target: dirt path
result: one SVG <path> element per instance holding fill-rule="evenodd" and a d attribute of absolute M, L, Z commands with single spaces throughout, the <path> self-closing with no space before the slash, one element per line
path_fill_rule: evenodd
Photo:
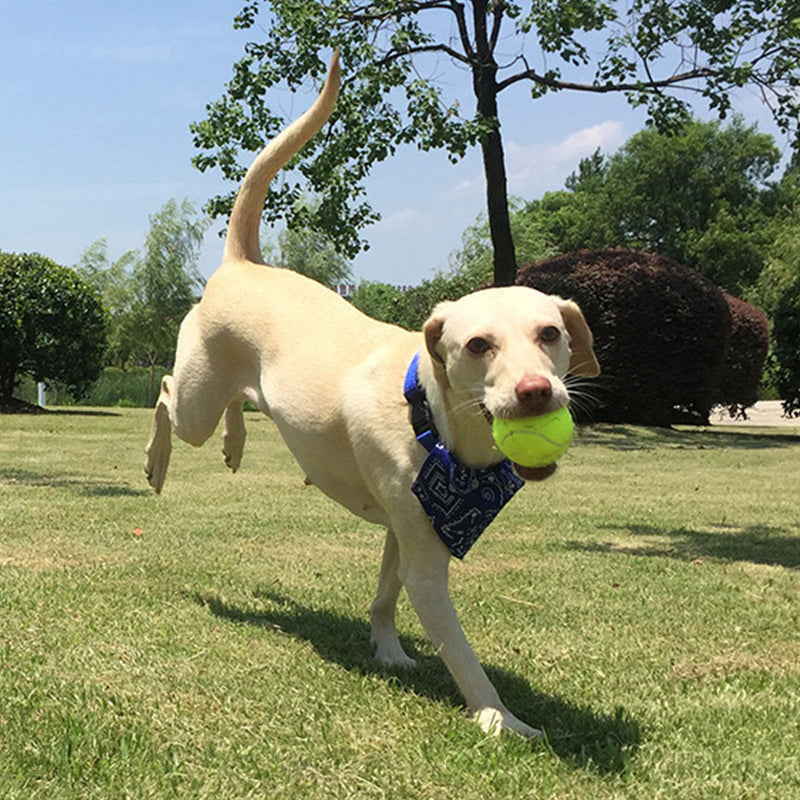
<path fill-rule="evenodd" d="M 781 401 L 760 401 L 747 410 L 747 420 L 732 419 L 727 413 L 716 410 L 712 412 L 710 418 L 712 426 L 753 427 L 781 427 L 793 429 L 796 433 L 800 434 L 800 418 L 787 418 L 782 415 Z"/>

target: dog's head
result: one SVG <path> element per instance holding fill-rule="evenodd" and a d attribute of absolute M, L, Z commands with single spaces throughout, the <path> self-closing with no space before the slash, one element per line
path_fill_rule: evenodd
<path fill-rule="evenodd" d="M 452 302 L 441 303 L 434 310 L 423 330 L 435 377 L 448 401 L 451 414 L 475 416 L 478 409 L 488 424 L 493 417 L 516 418 L 542 414 L 568 406 L 569 396 L 564 380 L 567 374 L 594 377 L 600 372 L 594 351 L 592 335 L 577 303 L 524 287 L 506 287 L 479 291 Z"/>

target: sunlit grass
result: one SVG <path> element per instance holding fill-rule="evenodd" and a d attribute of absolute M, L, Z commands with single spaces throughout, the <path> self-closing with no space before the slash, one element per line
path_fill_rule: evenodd
<path fill-rule="evenodd" d="M 164 494 L 157 498 L 147 489 L 140 469 L 150 413 L 127 411 L 0 418 L 0 797 L 7 798 L 459 798 L 794 798 L 800 795 L 800 438 L 791 435 L 657 430 L 601 426 L 583 431 L 553 479 L 523 490 L 466 558 L 453 566 L 452 592 L 467 635 L 513 711 L 548 734 L 544 744 L 488 739 L 466 718 L 460 697 L 405 600 L 398 616 L 404 642 L 421 663 L 416 672 L 386 672 L 370 659 L 367 617 L 381 552 L 382 531 L 358 520 L 308 486 L 267 419 L 248 413 L 249 440 L 240 474 L 225 471 L 217 442 L 195 451 L 177 442 Z"/>

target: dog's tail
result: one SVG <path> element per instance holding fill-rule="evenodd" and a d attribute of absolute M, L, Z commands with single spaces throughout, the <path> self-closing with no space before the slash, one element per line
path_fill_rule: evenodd
<path fill-rule="evenodd" d="M 229 222 L 225 250 L 224 261 L 239 260 L 248 260 L 255 263 L 263 263 L 259 239 L 259 225 L 266 195 L 269 185 L 278 172 L 322 127 L 333 110 L 338 96 L 340 75 L 338 50 L 332 58 L 326 82 L 319 96 L 310 109 L 272 140 L 257 157 L 247 172 L 237 196 Z"/>

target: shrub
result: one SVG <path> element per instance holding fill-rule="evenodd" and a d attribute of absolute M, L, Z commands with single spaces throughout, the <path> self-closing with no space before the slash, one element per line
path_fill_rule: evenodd
<path fill-rule="evenodd" d="M 84 395 L 100 372 L 102 358 L 107 344 L 107 316 L 97 292 L 82 280 L 75 271 L 62 266 L 39 254 L 0 254 L 0 400 L 9 403 L 19 378 L 24 374 L 38 380 L 62 382 L 74 396 Z"/>
<path fill-rule="evenodd" d="M 723 364 L 714 396 L 715 402 L 726 407 L 731 416 L 745 417 L 745 409 L 758 401 L 759 389 L 769 345 L 769 325 L 766 316 L 757 308 L 727 293 L 722 292 L 731 316 L 732 329 L 729 345 L 725 352 Z"/>
<path fill-rule="evenodd" d="M 667 426 L 680 420 L 707 423 L 731 331 L 730 312 L 720 290 L 698 272 L 651 253 L 619 249 L 575 252 L 532 264 L 518 271 L 517 283 L 575 300 L 581 307 L 595 338 L 596 352 L 604 375 L 593 386 L 597 405 L 589 415 L 593 420 Z"/>
<path fill-rule="evenodd" d="M 785 413 L 789 416 L 800 416 L 800 279 L 797 279 L 782 295 L 775 312 L 773 322 L 773 351 L 775 382 L 781 396 Z"/>
<path fill-rule="evenodd" d="M 150 368 L 136 366 L 131 368 L 106 367 L 86 395 L 78 401 L 64 386 L 56 382 L 47 386 L 47 405 L 115 407 L 147 407 L 150 378 Z M 27 377 L 20 384 L 18 394 L 21 400 L 34 405 L 37 401 L 37 390 L 36 383 Z M 156 367 L 154 379 L 157 387 L 160 383 L 161 379 L 169 370 L 164 367 Z"/>

